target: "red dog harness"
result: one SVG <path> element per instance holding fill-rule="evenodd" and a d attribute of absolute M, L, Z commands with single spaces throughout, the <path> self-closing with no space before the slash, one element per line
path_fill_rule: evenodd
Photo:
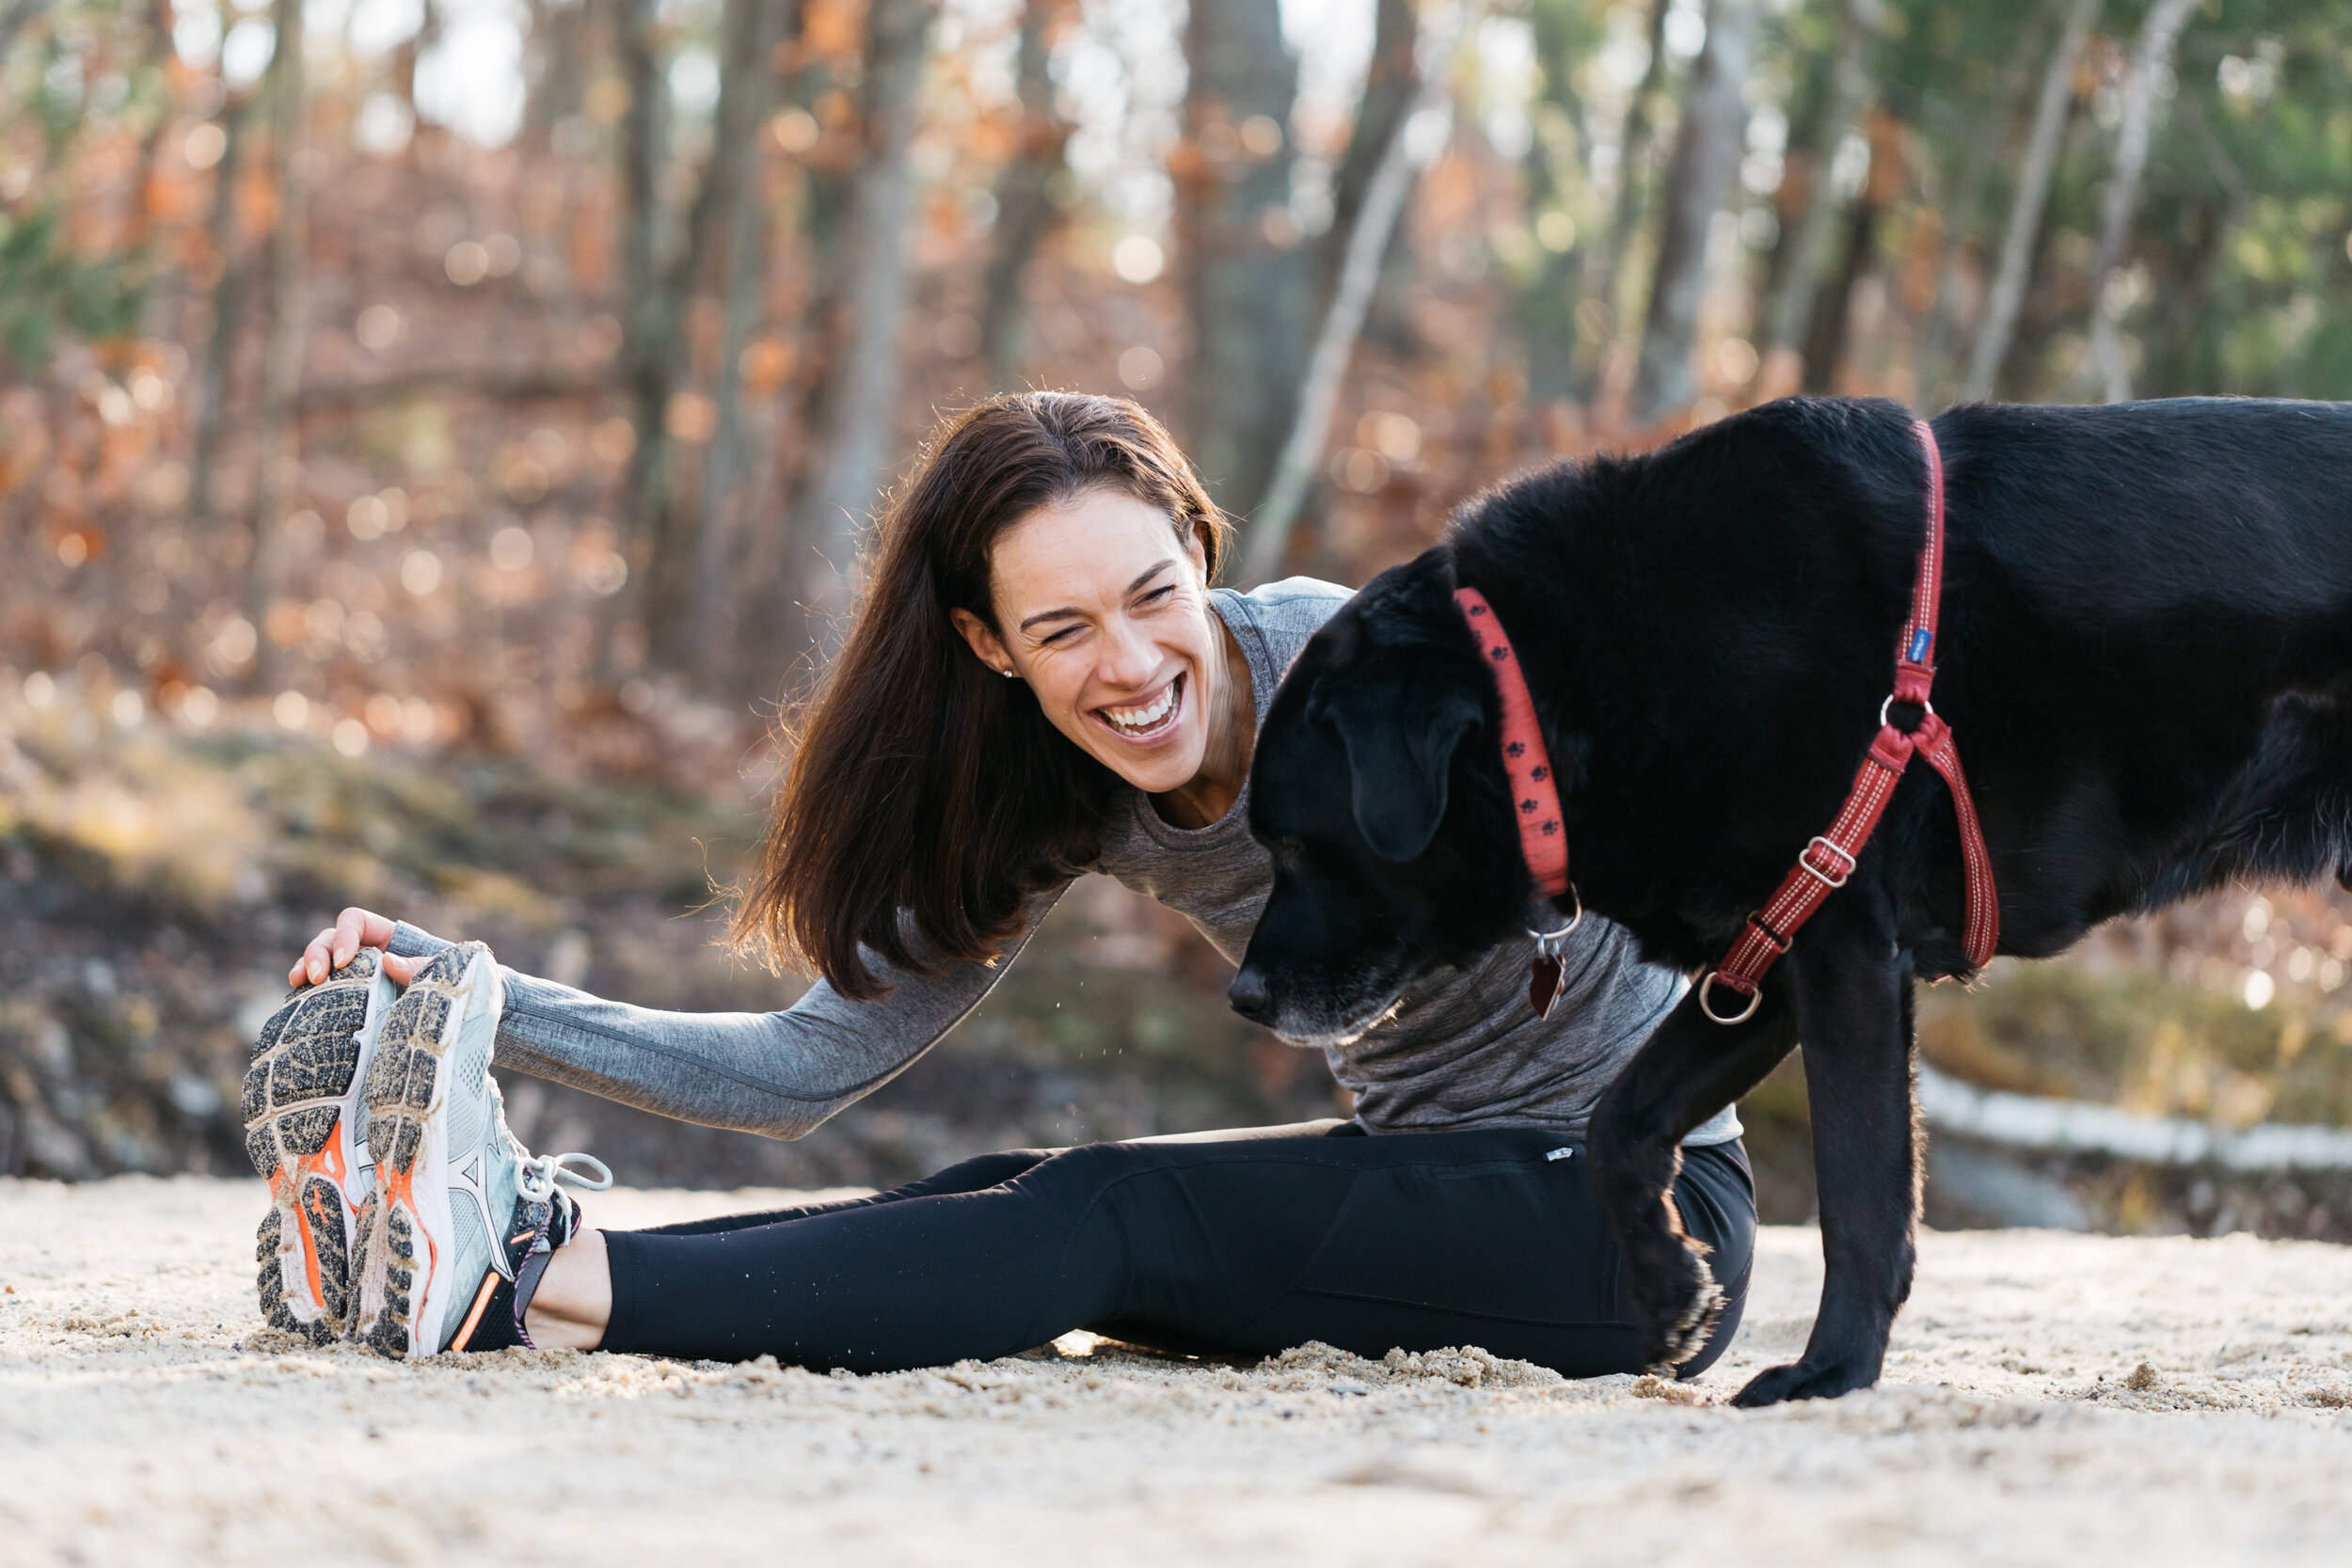
<path fill-rule="evenodd" d="M 1698 1004 L 1710 1020 L 1728 1025 L 1745 1021 L 1758 1006 L 1760 980 L 1830 894 L 1846 883 L 1913 756 L 1924 756 L 1948 784 L 1960 828 L 1965 875 L 1965 953 L 1972 968 L 1989 963 L 1997 944 L 1999 914 L 1990 860 L 1950 729 L 1932 708 L 1931 697 L 1943 559 L 1945 503 L 1941 456 L 1930 426 L 1916 420 L 1913 425 L 1926 459 L 1929 482 L 1928 527 L 1915 579 L 1912 606 L 1899 643 L 1894 689 L 1881 708 L 1881 723 L 1844 803 L 1828 832 L 1812 839 L 1769 901 L 1753 914 L 1724 960 L 1702 980 Z M 1539 891 L 1550 898 L 1571 891 L 1557 787 L 1523 673 L 1491 608 L 1476 590 L 1464 588 L 1454 595 L 1497 683 L 1502 707 L 1503 762 L 1513 787 L 1525 860 Z M 1540 938 L 1530 996 L 1545 992 L 1535 1010 L 1546 1013 L 1560 978 L 1555 942 L 1576 926 Z M 1717 985 L 1748 997 L 1747 1006 L 1734 1015 L 1717 1014 L 1710 1003 Z M 1922 709 L 1919 721 L 1908 732 L 1889 721 L 1889 710 L 1898 703 Z"/>

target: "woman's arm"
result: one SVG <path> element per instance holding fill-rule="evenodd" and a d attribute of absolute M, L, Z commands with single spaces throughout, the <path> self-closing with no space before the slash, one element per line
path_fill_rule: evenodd
<path fill-rule="evenodd" d="M 494 1063 L 679 1120 L 781 1138 L 801 1137 L 842 1107 L 877 1089 L 926 1052 L 986 996 L 1064 889 L 1057 886 L 1031 898 L 1023 937 L 993 964 L 959 963 L 938 976 L 909 975 L 868 955 L 868 961 L 893 990 L 871 1003 L 846 999 L 821 979 L 788 1009 L 768 1013 L 693 1013 L 655 1010 L 605 1000 L 501 966 L 506 993 Z M 451 943 L 403 922 L 381 933 L 394 958 L 422 958 Z"/>

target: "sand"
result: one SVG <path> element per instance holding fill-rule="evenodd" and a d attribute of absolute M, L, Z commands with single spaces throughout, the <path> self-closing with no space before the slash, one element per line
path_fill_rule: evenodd
<path fill-rule="evenodd" d="M 347 1347 L 320 1352 L 278 1343 L 254 1319 L 249 1257 L 259 1182 L 130 1179 L 77 1187 L 0 1180 L 0 1563 L 418 1562 L 604 1564 L 1418 1564 L 2352 1562 L 2352 1251 L 2321 1243 L 2093 1238 L 2034 1232 L 1927 1234 L 1918 1285 L 1879 1390 L 1753 1414 L 1721 1404 L 1749 1373 L 1800 1347 L 1819 1282 L 1818 1236 L 1796 1228 L 1765 1233 L 1747 1326 L 1728 1359 L 1694 1386 L 1619 1377 L 1577 1384 L 1472 1350 L 1371 1362 L 1311 1346 L 1249 1368 L 1152 1357 L 1075 1336 L 1025 1358 L 863 1379 L 785 1369 L 521 1351 L 395 1366 Z M 595 1218 L 622 1226 L 777 1203 L 779 1195 L 635 1192 L 598 1198 Z"/>

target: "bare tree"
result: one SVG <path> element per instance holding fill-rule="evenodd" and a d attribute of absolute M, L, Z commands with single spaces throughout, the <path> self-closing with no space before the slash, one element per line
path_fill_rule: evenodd
<path fill-rule="evenodd" d="M 1263 498 L 1296 401 L 1306 356 L 1311 278 L 1289 210 L 1290 163 L 1280 151 L 1295 94 L 1297 62 L 1281 34 L 1278 0 L 1191 0 L 1185 45 L 1191 70 L 1185 109 L 1185 140 L 1170 161 L 1178 187 L 1177 224 L 1187 310 L 1197 337 L 1186 377 L 1187 433 L 1192 454 L 1218 504 L 1245 515 Z"/>
<path fill-rule="evenodd" d="M 1749 71 L 1756 21 L 1756 0 L 1711 0 L 1706 43 L 1689 87 L 1667 195 L 1656 267 L 1644 329 L 1633 400 L 1634 418 L 1645 423 L 1692 402 L 1695 394 L 1692 357 L 1699 303 L 1704 284 L 1708 234 L 1714 214 L 1721 209 L 1741 150 L 1745 122 L 1744 89 Z"/>
<path fill-rule="evenodd" d="M 1964 136 L 1965 147 L 1950 201 L 1945 203 L 1936 270 L 1936 294 L 1921 338 L 1916 374 L 1916 400 L 1923 409 L 1937 407 L 1951 348 L 1954 299 L 1958 291 L 1961 257 L 1968 242 L 1973 239 L 1989 176 L 1999 151 L 2007 145 L 2011 121 L 2034 60 L 2042 46 L 2051 11 L 2038 11 L 2021 32 L 2002 67 L 1974 135 Z"/>
<path fill-rule="evenodd" d="M 25 27 L 48 10 L 54 0 L 13 0 L 0 13 L 0 59 L 4 59 L 8 51 Z"/>
<path fill-rule="evenodd" d="M 662 55 L 658 0 L 615 0 L 615 46 L 628 97 L 622 126 L 622 280 L 626 304 L 621 365 L 636 440 L 625 472 L 620 503 L 623 528 L 647 542 L 633 552 L 638 580 L 633 589 L 641 624 L 656 617 L 653 564 L 666 523 L 664 417 L 669 390 L 669 356 L 674 348 L 660 259 L 661 211 L 660 182 L 665 136 Z"/>
<path fill-rule="evenodd" d="M 2131 378 L 2117 330 L 2122 307 L 2120 273 L 2130 245 L 2141 180 L 2151 148 L 2156 84 L 2167 71 L 2178 36 L 2201 0 L 2157 0 L 2145 17 L 2123 86 L 2113 170 L 2104 197 L 2101 238 L 2091 271 L 2092 369 L 2101 380 L 2105 402 L 2121 402 L 2131 397 Z"/>
<path fill-rule="evenodd" d="M 1412 0 L 1375 0 L 1375 40 L 1348 147 L 1332 178 L 1332 223 L 1318 244 L 1315 261 L 1317 309 L 1327 313 L 1339 290 L 1362 210 L 1400 128 L 1414 106 L 1420 86 L 1417 55 L 1420 30 Z"/>
<path fill-rule="evenodd" d="M 917 115 L 917 94 L 932 8 L 928 0 L 871 0 L 867 14 L 862 97 L 864 148 L 840 245 L 846 325 L 818 443 L 818 468 L 793 515 L 792 536 L 803 571 L 803 601 L 814 614 L 810 641 L 820 641 L 825 623 L 848 602 L 859 534 L 883 477 L 899 377 L 898 341 L 906 291 L 903 242 L 914 191 L 907 156 Z"/>
<path fill-rule="evenodd" d="M 1990 395 L 2011 340 L 2047 198 L 2048 187 L 2074 103 L 2073 77 L 2083 48 L 2101 8 L 2101 0 L 2072 0 L 2060 38 L 2045 67 L 2034 121 L 2021 166 L 1997 270 L 1975 341 L 1961 401 L 1979 401 Z"/>
<path fill-rule="evenodd" d="M 300 453 L 299 428 L 301 376 L 309 317 L 308 192 L 298 157 L 306 98 L 303 0 L 275 0 L 271 13 L 276 41 L 261 91 L 269 106 L 271 174 L 277 200 L 270 249 L 268 329 L 264 347 L 256 436 L 258 465 L 252 516 L 254 545 L 248 598 L 259 625 L 283 577 L 280 544 L 284 514 L 299 481 Z"/>
<path fill-rule="evenodd" d="M 632 419 L 638 440 L 626 481 L 625 512 L 644 541 L 644 571 L 637 593 L 650 653 L 662 665 L 683 669 L 695 660 L 690 620 L 698 512 L 678 495 L 679 466 L 672 447 L 667 420 L 680 381 L 691 369 L 678 341 L 691 299 L 706 277 L 716 234 L 738 189 L 737 169 L 752 156 L 750 143 L 765 115 L 752 114 L 754 97 L 771 102 L 770 67 L 754 41 L 777 0 L 728 0 L 722 18 L 722 86 L 713 119 L 710 154 L 693 188 L 681 233 L 663 255 L 659 175 L 668 138 L 660 109 L 662 80 L 658 7 L 638 0 L 622 43 L 631 98 L 627 126 L 628 269 L 633 293 L 625 346 Z"/>
<path fill-rule="evenodd" d="M 690 614 L 697 667 L 707 676 L 716 676 L 731 644 L 734 598 L 729 591 L 744 510 L 751 503 L 743 482 L 748 448 L 742 362 L 760 324 L 766 301 L 767 167 L 758 141 L 777 99 L 776 53 L 799 24 L 800 0 L 757 0 L 757 23 L 748 42 L 750 64 L 733 89 L 739 100 L 734 130 L 744 141 L 727 162 L 734 184 L 725 200 L 726 269 L 721 357 L 717 374 L 715 435 L 706 462 L 695 537 Z"/>
<path fill-rule="evenodd" d="M 981 314 L 982 354 L 993 386 L 1000 390 L 1017 388 L 1029 358 L 1026 350 L 1027 314 L 1023 288 L 1030 261 L 1057 217 L 1053 181 L 1064 168 L 1064 150 L 1073 127 L 1057 112 L 1055 86 L 1049 69 L 1054 34 L 1062 18 L 1074 10 L 1076 0 L 1030 0 L 1025 11 L 1017 47 L 1017 90 L 1021 107 L 1014 154 L 997 179 L 994 243 L 984 282 Z"/>
<path fill-rule="evenodd" d="M 1763 313 L 1764 363 L 1758 385 L 1774 392 L 1793 388 L 1801 375 L 1802 354 L 1840 203 L 1831 170 L 1840 149 L 1852 131 L 1872 87 L 1867 51 L 1876 35 L 1881 9 L 1879 0 L 1845 0 L 1838 8 L 1837 45 L 1821 118 L 1808 155 L 1808 182 L 1804 207 L 1790 241 L 1791 252 Z"/>
<path fill-rule="evenodd" d="M 1664 33 L 1670 0 L 1650 0 L 1647 24 L 1647 61 L 1642 80 L 1629 101 L 1620 135 L 1617 183 L 1608 232 L 1602 245 L 1591 252 L 1592 269 L 1586 279 L 1586 292 L 1610 312 L 1611 329 L 1602 333 L 1591 347 L 1581 386 L 1588 401 L 1599 387 L 1609 368 L 1624 262 L 1641 221 L 1644 192 L 1652 148 L 1650 103 L 1665 78 Z"/>
<path fill-rule="evenodd" d="M 1252 520 L 1244 576 L 1248 582 L 1272 579 L 1282 564 L 1292 529 L 1322 463 L 1334 406 L 1416 170 L 1407 133 L 1414 114 L 1446 104 L 1443 68 L 1415 97 L 1390 116 L 1389 135 L 1348 234 L 1339 278 L 1302 388 L 1297 409 L 1277 464 L 1266 500 Z"/>
<path fill-rule="evenodd" d="M 246 293 L 247 267 L 235 193 L 246 145 L 246 123 L 254 100 L 250 92 L 229 95 L 218 120 L 224 135 L 223 150 L 217 161 L 207 228 L 208 251 L 216 270 L 209 293 L 210 323 L 205 349 L 198 375 L 198 393 L 192 444 L 189 497 L 194 516 L 206 522 L 217 518 L 220 501 L 219 462 L 226 425 L 226 410 Z"/>

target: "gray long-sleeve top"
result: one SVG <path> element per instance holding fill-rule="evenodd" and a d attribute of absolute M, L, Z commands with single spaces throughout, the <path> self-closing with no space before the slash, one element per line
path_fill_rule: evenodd
<path fill-rule="evenodd" d="M 874 1002 L 850 1001 L 820 980 L 787 1009 L 762 1014 L 663 1012 L 604 1000 L 510 970 L 495 1057 L 499 1064 L 681 1120 L 787 1138 L 798 1137 L 904 1070 L 977 1006 L 1018 956 L 1019 943 L 993 964 L 961 962 L 934 976 L 908 974 L 868 958 L 892 989 Z M 1579 1138 L 1601 1092 L 1683 991 L 1680 975 L 1642 962 L 1623 929 L 1588 917 L 1565 954 L 1568 989 L 1547 1021 L 1535 1018 L 1524 996 L 1532 942 L 1504 944 L 1470 969 L 1440 971 L 1408 991 L 1391 1017 L 1349 1045 L 1326 1050 L 1333 1076 L 1356 1096 L 1356 1117 L 1371 1132 L 1537 1125 Z M 1199 831 L 1168 825 L 1147 796 L 1132 789 L 1115 806 L 1096 868 L 1184 915 L 1227 958 L 1238 962 L 1271 890 L 1270 860 L 1248 832 L 1248 787 L 1221 820 Z M 1261 724 L 1281 676 L 1314 630 L 1349 596 L 1344 588 L 1295 578 L 1245 594 L 1217 589 L 1211 601 L 1247 657 Z M 404 922 L 390 943 L 397 955 L 430 954 L 447 943 Z M 1728 1109 L 1690 1135 L 1693 1145 L 1730 1141 L 1740 1128 Z M 1057 886 L 1032 899 L 1030 932 L 1064 889 Z M 1529 911 L 1531 927 L 1556 919 L 1546 907 Z"/>

